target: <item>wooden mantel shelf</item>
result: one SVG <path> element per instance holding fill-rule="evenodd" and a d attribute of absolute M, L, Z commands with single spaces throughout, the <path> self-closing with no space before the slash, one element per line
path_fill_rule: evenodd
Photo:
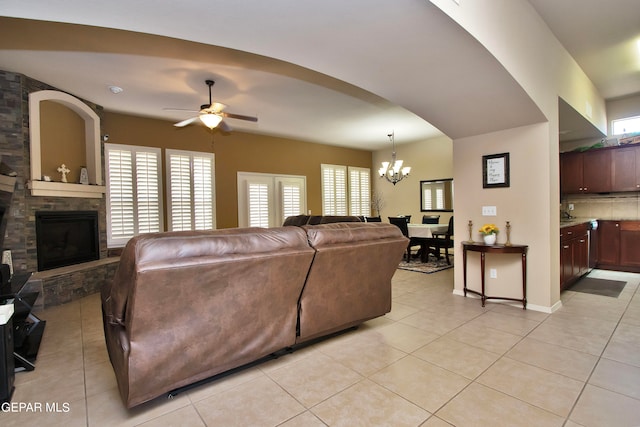
<path fill-rule="evenodd" d="M 81 198 L 102 198 L 102 196 L 106 191 L 106 187 L 104 186 L 57 182 L 37 181 L 29 181 L 28 187 L 31 191 L 32 196 L 72 197 Z"/>

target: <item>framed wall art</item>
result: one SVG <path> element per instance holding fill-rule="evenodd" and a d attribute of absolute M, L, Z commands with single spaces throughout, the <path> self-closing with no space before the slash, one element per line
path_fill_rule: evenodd
<path fill-rule="evenodd" d="M 510 187 L 509 158 L 509 153 L 499 153 L 501 154 L 486 155 L 482 157 L 483 167 L 483 188 L 491 188 Z"/>

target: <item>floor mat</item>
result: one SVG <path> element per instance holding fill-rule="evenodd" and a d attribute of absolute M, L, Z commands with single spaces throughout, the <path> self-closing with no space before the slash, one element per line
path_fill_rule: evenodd
<path fill-rule="evenodd" d="M 398 268 L 405 270 L 419 272 L 428 274 L 452 268 L 454 264 L 452 255 L 450 255 L 451 265 L 447 264 L 446 258 L 437 259 L 433 256 L 429 255 L 428 262 L 424 263 L 417 259 L 412 260 L 408 263 L 404 260 L 399 264 Z"/>
<path fill-rule="evenodd" d="M 620 281 L 585 277 L 577 282 L 572 286 L 567 289 L 573 291 L 598 295 L 617 298 L 626 284 L 624 281 Z"/>

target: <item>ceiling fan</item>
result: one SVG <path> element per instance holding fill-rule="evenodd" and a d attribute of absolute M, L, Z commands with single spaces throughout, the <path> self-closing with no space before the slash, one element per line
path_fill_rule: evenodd
<path fill-rule="evenodd" d="M 183 127 L 190 124 L 199 119 L 204 125 L 211 129 L 219 127 L 224 131 L 230 131 L 231 129 L 223 120 L 223 118 L 230 118 L 255 122 L 258 121 L 257 117 L 248 116 L 225 112 L 226 105 L 212 101 L 211 89 L 215 82 L 212 80 L 207 80 L 204 82 L 208 85 L 209 91 L 209 104 L 205 104 L 201 105 L 200 110 L 181 110 L 184 111 L 200 112 L 198 115 L 174 124 L 175 127 Z"/>

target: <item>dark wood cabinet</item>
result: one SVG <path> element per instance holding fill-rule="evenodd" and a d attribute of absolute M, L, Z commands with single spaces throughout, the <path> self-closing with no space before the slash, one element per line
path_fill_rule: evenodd
<path fill-rule="evenodd" d="M 618 191 L 622 192 L 631 191 L 640 191 L 640 146 L 631 146 L 616 149 L 611 151 L 612 159 L 611 158 L 612 186 L 612 191 Z"/>
<path fill-rule="evenodd" d="M 620 221 L 620 235 L 619 239 L 620 243 L 620 265 L 623 267 L 640 267 L 640 221 Z"/>
<path fill-rule="evenodd" d="M 561 169 L 561 191 L 564 194 L 581 193 L 602 193 L 612 191 L 611 182 L 612 184 L 611 167 L 611 150 L 592 150 L 594 151 L 562 153 L 560 161 Z"/>
<path fill-rule="evenodd" d="M 571 152 L 561 154 L 560 161 L 561 173 L 560 171 L 561 191 L 564 194 L 581 193 L 583 190 L 583 153 Z"/>
<path fill-rule="evenodd" d="M 598 268 L 634 272 L 640 272 L 640 221 L 614 221 L 607 220 L 603 221 L 599 221 L 599 251 Z"/>
<path fill-rule="evenodd" d="M 589 240 L 588 223 L 580 224 L 561 228 L 560 241 L 561 246 L 560 251 L 560 285 L 561 289 L 565 289 L 576 281 L 589 271 Z"/>
<path fill-rule="evenodd" d="M 617 221 L 602 220 L 604 221 L 599 221 L 599 246 L 598 251 L 599 255 L 598 266 L 616 266 L 620 264 L 620 223 Z"/>
<path fill-rule="evenodd" d="M 611 150 L 596 150 L 583 152 L 583 180 L 584 192 L 589 193 L 600 193 L 612 191 L 611 183 L 612 179 L 611 174 Z"/>

